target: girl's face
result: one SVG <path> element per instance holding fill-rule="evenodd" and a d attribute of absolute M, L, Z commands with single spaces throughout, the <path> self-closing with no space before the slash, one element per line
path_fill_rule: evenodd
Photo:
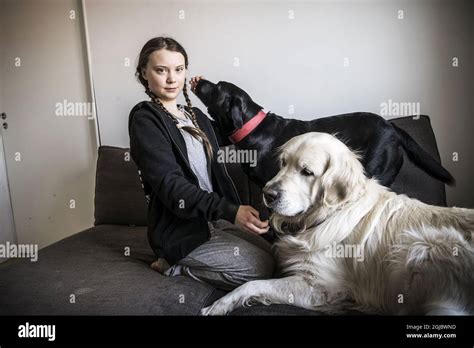
<path fill-rule="evenodd" d="M 167 50 L 168 49 L 160 49 L 150 54 L 146 68 L 142 72 L 144 78 L 148 81 L 148 85 L 151 90 L 160 99 L 166 101 L 176 100 L 185 83 L 185 58 L 181 53 Z"/>

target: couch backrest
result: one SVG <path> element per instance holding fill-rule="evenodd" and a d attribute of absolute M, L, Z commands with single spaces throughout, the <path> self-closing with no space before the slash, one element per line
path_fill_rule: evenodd
<path fill-rule="evenodd" d="M 147 205 L 142 187 L 139 179 L 138 170 L 129 153 L 129 149 L 109 146 L 100 146 L 99 151 L 96 176 L 95 205 L 95 225 L 104 224 L 113 224 L 145 226 L 147 222 Z M 434 179 L 417 167 L 404 154 L 404 162 L 399 174 L 391 188 L 398 193 L 404 193 L 409 196 L 430 204 L 445 206 L 446 202 L 445 185 L 439 181 Z M 428 116 L 420 116 L 420 118 L 406 117 L 390 120 L 395 124 L 409 133 L 418 143 L 422 147 L 438 161 L 440 160 L 435 137 Z M 229 173 L 235 183 L 243 204 L 250 204 L 260 211 L 262 220 L 268 218 L 269 212 L 263 204 L 261 190 L 249 180 L 242 170 L 240 164 L 232 163 L 226 165 Z"/>
<path fill-rule="evenodd" d="M 95 221 L 94 225 L 109 224 L 147 226 L 147 205 L 140 181 L 137 168 L 133 160 L 130 155 L 129 149 L 110 146 L 100 146 L 98 153 L 98 157 L 96 175 L 95 200 Z"/>

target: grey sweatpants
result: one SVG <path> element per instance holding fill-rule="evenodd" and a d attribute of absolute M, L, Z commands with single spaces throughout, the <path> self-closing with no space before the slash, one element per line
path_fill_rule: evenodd
<path fill-rule="evenodd" d="M 273 274 L 274 268 L 274 261 L 270 244 L 261 236 L 242 230 L 236 225 L 224 220 L 209 222 L 211 238 L 205 243 L 201 245 L 171 267 L 163 274 L 167 276 L 186 275 L 199 281 L 207 283 L 224 290 L 232 290 L 246 282 L 253 280 L 270 278 Z"/>

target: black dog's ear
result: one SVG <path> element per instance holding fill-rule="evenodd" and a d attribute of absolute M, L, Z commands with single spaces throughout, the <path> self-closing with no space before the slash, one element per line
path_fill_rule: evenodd
<path fill-rule="evenodd" d="M 243 110 L 244 106 L 242 100 L 239 96 L 233 96 L 231 101 L 230 116 L 232 120 L 234 128 L 235 129 L 239 129 L 243 126 L 244 120 L 243 120 L 245 113 L 246 110 Z"/>

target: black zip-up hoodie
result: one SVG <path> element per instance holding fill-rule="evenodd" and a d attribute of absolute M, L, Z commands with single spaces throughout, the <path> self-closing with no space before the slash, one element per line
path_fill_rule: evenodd
<path fill-rule="evenodd" d="M 129 116 L 130 154 L 141 173 L 145 192 L 150 198 L 148 209 L 148 241 L 156 256 L 165 258 L 171 266 L 189 254 L 194 249 L 210 239 L 208 221 L 223 219 L 234 223 L 238 208 L 241 203 L 236 188 L 223 163 L 217 161 L 219 146 L 223 144 L 213 122 L 198 108 L 193 107 L 200 128 L 206 133 L 214 151 L 214 155 L 210 165 L 212 182 L 214 193 L 200 189 L 198 180 L 190 166 L 184 139 L 172 120 L 156 105 L 149 101 L 143 101 L 133 107 Z"/>

